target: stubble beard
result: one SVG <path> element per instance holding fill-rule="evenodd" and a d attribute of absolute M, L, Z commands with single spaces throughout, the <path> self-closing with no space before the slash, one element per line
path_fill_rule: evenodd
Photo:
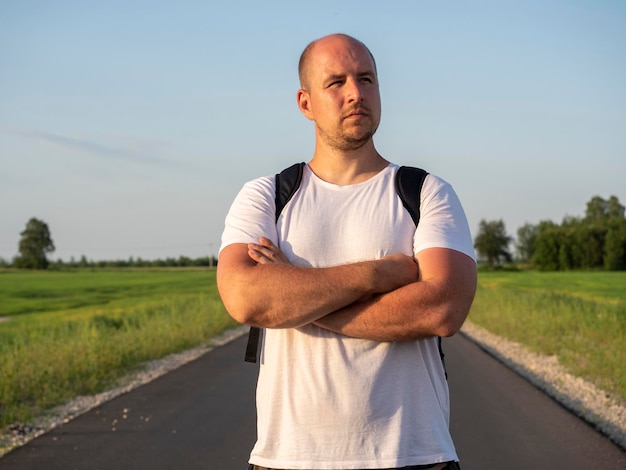
<path fill-rule="evenodd" d="M 376 131 L 376 126 L 370 125 L 368 126 L 356 124 L 352 128 L 346 129 L 342 128 L 333 135 L 319 128 L 320 133 L 329 146 L 334 149 L 345 152 L 350 151 L 354 151 L 359 149 L 371 141 Z"/>

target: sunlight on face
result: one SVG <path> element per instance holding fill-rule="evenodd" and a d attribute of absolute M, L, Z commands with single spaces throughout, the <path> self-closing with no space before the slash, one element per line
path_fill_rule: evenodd
<path fill-rule="evenodd" d="M 344 151 L 355 150 L 369 142 L 376 131 L 380 120 L 380 98 L 375 63 L 369 51 L 361 44 L 353 39 L 340 36 L 331 36 L 318 41 L 311 51 L 306 71 L 307 90 L 311 112 L 309 118 L 315 122 L 317 135 L 325 143 L 332 148 Z"/>

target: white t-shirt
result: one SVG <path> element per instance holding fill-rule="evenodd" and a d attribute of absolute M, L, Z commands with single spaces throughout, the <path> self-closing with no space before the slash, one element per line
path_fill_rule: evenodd
<path fill-rule="evenodd" d="M 249 459 L 251 463 L 272 468 L 301 469 L 358 469 L 399 467 L 458 460 L 449 431 L 449 400 L 447 384 L 436 338 L 405 342 L 379 342 L 346 337 L 312 325 L 299 328 L 264 330 L 257 390 L 257 417 L 258 439 Z M 467 221 L 458 198 L 449 184 L 434 175 L 427 175 L 421 194 L 421 218 L 417 230 L 394 189 L 394 176 L 399 166 L 392 164 L 365 182 L 341 187 L 321 180 L 306 165 L 300 188 L 275 222 L 274 177 L 263 177 L 247 183 L 236 198 L 228 214 L 222 238 L 222 248 L 230 244 L 257 242 L 260 236 L 266 236 L 278 245 L 292 263 L 301 266 L 322 267 L 368 260 L 399 253 L 411 255 L 430 247 L 451 248 L 474 258 L 474 251 Z"/>

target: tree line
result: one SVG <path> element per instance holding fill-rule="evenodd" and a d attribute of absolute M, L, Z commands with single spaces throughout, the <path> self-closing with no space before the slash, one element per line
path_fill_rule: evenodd
<path fill-rule="evenodd" d="M 541 221 L 536 225 L 527 223 L 518 229 L 514 256 L 510 249 L 515 239 L 507 234 L 503 220 L 481 220 L 474 244 L 480 260 L 492 267 L 515 262 L 543 271 L 552 271 L 580 269 L 626 270 L 626 225 L 625 208 L 615 195 L 605 199 L 595 195 L 587 204 L 584 216 L 580 217 L 566 216 L 560 224 L 547 220 Z M 132 257 L 127 260 L 101 261 L 90 261 L 83 255 L 78 261 L 73 258 L 67 263 L 60 259 L 52 263 L 46 256 L 55 250 L 48 225 L 44 222 L 32 217 L 20 235 L 19 254 L 10 262 L 0 259 L 0 267 L 13 267 L 23 269 L 44 269 L 124 267 L 211 267 L 217 265 L 214 256 L 194 259 L 187 257 L 147 260 Z"/>
<path fill-rule="evenodd" d="M 489 266 L 501 265 L 515 261 L 542 271 L 589 270 L 626 270 L 626 224 L 625 209 L 616 196 L 610 196 L 607 200 L 595 195 L 587 204 L 584 216 L 580 217 L 566 216 L 560 224 L 547 220 L 541 221 L 537 224 L 526 223 L 517 230 L 517 239 L 515 245 L 515 258 L 510 250 L 513 238 L 508 235 L 503 220 L 490 221 L 482 220 L 479 226 L 479 231 L 474 241 L 476 250 L 480 258 Z"/>
<path fill-rule="evenodd" d="M 131 257 L 126 260 L 122 259 L 116 260 L 103 260 L 97 261 L 89 260 L 83 255 L 77 261 L 73 256 L 68 262 L 61 259 L 54 261 L 48 260 L 47 254 L 54 252 L 55 248 L 48 225 L 43 221 L 36 218 L 31 218 L 26 225 L 25 229 L 21 232 L 18 249 L 19 253 L 10 263 L 0 258 L 0 267 L 24 269 L 50 269 L 55 270 L 73 268 L 132 268 L 161 267 L 212 267 L 216 265 L 216 259 L 212 256 L 202 257 L 194 259 L 182 255 L 177 258 L 169 257 L 165 259 L 147 260 Z"/>
<path fill-rule="evenodd" d="M 192 258 L 184 256 L 174 257 L 170 257 L 163 259 L 149 260 L 145 260 L 140 257 L 129 257 L 129 259 L 107 260 L 102 260 L 96 261 L 88 260 L 85 256 L 81 256 L 81 258 L 77 260 L 72 257 L 68 262 L 61 259 L 49 262 L 49 269 L 53 270 L 84 268 L 140 268 L 163 267 L 211 267 L 216 266 L 216 259 L 213 257 L 208 257 Z"/>

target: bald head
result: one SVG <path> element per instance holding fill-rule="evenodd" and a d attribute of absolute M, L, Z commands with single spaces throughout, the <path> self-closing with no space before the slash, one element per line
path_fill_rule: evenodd
<path fill-rule="evenodd" d="M 371 52 L 364 43 L 346 34 L 333 34 L 313 41 L 305 48 L 300 57 L 298 69 L 300 84 L 301 88 L 308 89 L 309 83 L 309 73 L 311 62 L 311 57 L 316 46 L 327 40 L 336 39 L 342 39 L 347 42 L 362 48 L 369 54 L 374 64 L 374 68 L 376 68 L 375 60 Z"/>

